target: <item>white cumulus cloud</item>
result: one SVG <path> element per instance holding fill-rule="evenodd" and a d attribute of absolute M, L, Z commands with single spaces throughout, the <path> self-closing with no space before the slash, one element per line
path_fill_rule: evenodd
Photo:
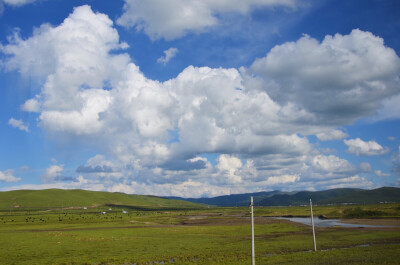
<path fill-rule="evenodd" d="M 333 155 L 326 156 L 324 155 L 318 155 L 314 157 L 312 161 L 312 165 L 317 169 L 321 170 L 325 172 L 352 172 L 355 170 L 355 166 L 346 160 Z"/>
<path fill-rule="evenodd" d="M 288 183 L 292 183 L 300 180 L 300 176 L 298 175 L 283 175 L 281 176 L 272 176 L 267 179 L 263 184 L 266 185 L 272 185 Z"/>
<path fill-rule="evenodd" d="M 0 181 L 5 182 L 17 182 L 21 181 L 21 178 L 18 178 L 13 175 L 13 170 L 8 170 L 4 171 L 0 171 Z"/>
<path fill-rule="evenodd" d="M 229 181 L 233 183 L 237 182 L 241 182 L 241 177 L 237 176 L 237 172 L 243 165 L 240 159 L 237 158 L 237 157 L 225 155 L 220 155 L 218 159 L 217 160 L 217 170 L 218 168 L 220 174 L 225 176 L 231 180 Z"/>
<path fill-rule="evenodd" d="M 4 62 L 6 69 L 19 71 L 23 75 L 32 74 L 42 79 L 40 91 L 23 105 L 22 110 L 38 112 L 38 123 L 46 132 L 57 135 L 54 139 L 66 139 L 101 150 L 104 154 L 90 158 L 75 170 L 82 180 L 64 176 L 64 166 L 56 164 L 49 167 L 43 178 L 48 181 L 72 180 L 72 184 L 60 183 L 66 187 L 76 187 L 78 181 L 84 187 L 91 185 L 104 189 L 140 191 L 165 191 L 159 194 L 167 194 L 175 189 L 184 194 L 189 194 L 189 187 L 200 187 L 198 195 L 289 187 L 300 180 L 305 183 L 337 179 L 343 181 L 363 170 L 338 156 L 322 156 L 308 140 L 307 135 L 315 135 L 321 140 L 340 139 L 346 136 L 340 128 L 352 121 L 368 116 L 377 109 L 381 101 L 398 93 L 398 79 L 399 59 L 393 50 L 385 46 L 382 39 L 370 33 L 356 30 L 347 35 L 328 36 L 321 42 L 306 36 L 295 42 L 285 43 L 272 49 L 266 56 L 255 61 L 250 69 L 195 67 L 190 65 L 174 78 L 164 82 L 147 78 L 124 50 L 126 43 L 121 42 L 112 21 L 104 14 L 93 12 L 89 5 L 76 8 L 60 25 L 44 25 L 34 30 L 32 36 L 24 39 L 17 33 L 11 37 L 9 43 L 1 46 L 1 52 L 6 55 Z M 259 2 L 249 1 L 228 12 L 246 12 Z M 212 4 L 216 10 L 228 10 L 224 2 Z M 216 165 L 206 159 L 208 153 L 217 157 Z M 145 8 L 151 1 L 131 2 Z M 278 3 L 276 1 L 260 1 L 261 5 Z M 195 2 L 189 1 L 180 4 L 190 6 Z M 335 185 L 332 181 L 325 185 Z"/>
<path fill-rule="evenodd" d="M 400 61 L 394 50 L 384 45 L 383 39 L 370 33 L 356 29 L 347 35 L 337 34 L 333 36 L 326 36 L 321 42 L 306 35 L 297 41 L 285 43 L 275 47 L 264 57 L 256 60 L 251 67 L 252 72 L 259 75 L 264 80 L 265 84 L 262 88 L 266 90 L 271 98 L 281 104 L 293 104 L 308 111 L 311 115 L 307 123 L 314 123 L 338 126 L 350 123 L 362 117 L 369 116 L 379 109 L 382 101 L 398 94 Z"/>
<path fill-rule="evenodd" d="M 191 32 L 202 32 L 218 24 L 218 15 L 235 12 L 236 13 L 244 14 L 255 7 L 282 7 L 296 8 L 298 0 L 249 0 L 245 1 L 237 0 L 222 0 L 217 1 L 207 0 L 200 1 L 192 0 L 149 0 L 145 1 L 135 0 L 125 0 L 124 11 L 122 15 L 117 21 L 118 24 L 126 27 L 133 27 L 139 30 L 143 30 L 152 40 L 163 38 L 169 40 L 181 37 Z"/>
<path fill-rule="evenodd" d="M 45 174 L 43 174 L 43 181 L 46 183 L 56 181 L 54 180 L 58 179 L 56 178 L 61 176 L 63 171 L 64 171 L 64 165 L 51 165 L 51 166 L 47 168 Z"/>
<path fill-rule="evenodd" d="M 170 48 L 164 51 L 165 56 L 161 56 L 161 57 L 157 59 L 157 62 L 166 65 L 171 59 L 175 57 L 178 52 L 178 49 L 173 47 Z"/>
<path fill-rule="evenodd" d="M 28 99 L 21 107 L 22 110 L 29 112 L 39 112 L 40 110 L 40 104 L 37 99 L 33 98 L 32 99 Z"/>
<path fill-rule="evenodd" d="M 360 139 L 361 138 L 355 138 L 357 139 L 344 140 L 345 145 L 349 146 L 348 147 L 347 151 L 348 153 L 358 155 L 356 156 L 363 155 L 367 156 L 378 155 L 383 155 L 389 152 L 389 149 L 383 147 L 375 141 L 370 141 L 366 142 Z"/>
<path fill-rule="evenodd" d="M 21 120 L 17 120 L 13 118 L 10 118 L 8 122 L 8 124 L 15 128 L 19 128 L 17 129 L 27 132 L 29 132 L 29 126 L 26 124 Z"/>
<path fill-rule="evenodd" d="M 335 130 L 330 130 L 326 132 L 317 133 L 316 135 L 319 140 L 324 141 L 335 140 L 339 140 L 347 137 L 349 135 L 340 130 L 334 129 Z"/>

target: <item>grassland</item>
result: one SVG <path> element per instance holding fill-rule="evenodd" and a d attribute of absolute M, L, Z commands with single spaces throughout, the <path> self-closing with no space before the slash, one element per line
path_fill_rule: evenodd
<path fill-rule="evenodd" d="M 0 210 L 0 264 L 234 264 L 250 264 L 250 227 L 248 208 L 218 208 L 192 207 L 178 209 L 177 205 L 171 204 L 166 206 L 149 202 L 154 208 L 144 206 L 134 207 L 125 201 L 118 205 L 101 205 L 84 210 L 83 207 L 47 208 L 36 210 L 20 207 Z M 272 219 L 271 216 L 306 216 L 310 213 L 308 207 L 257 207 L 255 211 L 256 221 L 256 264 L 397 264 L 400 259 L 400 227 L 378 228 L 316 228 L 318 252 L 311 252 L 312 244 L 311 227 L 282 220 Z M 349 221 L 358 221 L 350 218 L 366 218 L 379 222 L 389 222 L 400 225 L 400 204 L 382 204 L 359 206 L 314 206 L 315 215 L 324 215 L 330 218 L 345 218 Z M 101 214 L 102 210 L 108 213 Z"/>
<path fill-rule="evenodd" d="M 46 190 L 20 190 L 4 192 L 0 192 L 0 209 L 5 210 L 44 210 L 42 209 L 89 207 L 87 208 L 102 206 L 109 204 L 112 205 L 122 205 L 126 207 L 149 208 L 198 208 L 205 207 L 198 204 L 177 200 L 171 200 L 154 196 L 132 195 L 121 193 L 101 192 L 97 191 L 77 190 L 48 189 Z"/>

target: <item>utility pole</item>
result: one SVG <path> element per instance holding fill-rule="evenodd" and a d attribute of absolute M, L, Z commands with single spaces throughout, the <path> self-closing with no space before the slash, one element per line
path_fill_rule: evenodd
<path fill-rule="evenodd" d="M 254 205 L 253 200 L 253 196 L 251 196 L 251 202 L 250 206 L 251 210 L 251 225 L 252 241 L 252 265 L 255 265 L 255 252 L 254 235 L 254 214 L 253 207 Z"/>
<path fill-rule="evenodd" d="M 313 217 L 312 202 L 310 197 L 310 203 L 311 219 L 312 227 L 313 235 L 314 251 L 317 251 L 316 244 L 315 232 L 314 223 Z"/>

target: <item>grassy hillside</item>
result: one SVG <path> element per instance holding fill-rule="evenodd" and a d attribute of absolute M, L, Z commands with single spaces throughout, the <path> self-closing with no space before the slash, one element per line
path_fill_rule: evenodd
<path fill-rule="evenodd" d="M 259 205 L 269 206 L 290 205 L 296 205 L 309 204 L 310 197 L 314 203 L 318 203 L 325 204 L 331 203 L 334 199 L 346 196 L 353 197 L 350 195 L 362 190 L 358 189 L 343 188 L 339 189 L 332 189 L 330 190 L 313 192 L 309 191 L 301 191 L 294 194 L 278 194 L 260 201 Z M 345 202 L 350 202 L 349 200 Z"/>
<path fill-rule="evenodd" d="M 200 198 L 196 199 L 192 198 L 184 198 L 174 197 L 172 198 L 192 202 L 225 207 L 236 206 L 248 206 L 250 201 L 250 197 L 254 196 L 254 202 L 256 206 L 278 206 L 301 205 L 309 204 L 309 199 L 312 199 L 313 203 L 318 204 L 346 203 L 367 204 L 373 204 L 383 202 L 400 202 L 400 188 L 390 187 L 384 187 L 372 190 L 367 190 L 351 188 L 341 188 L 315 192 L 309 191 L 279 192 L 281 191 L 262 192 L 241 194 L 228 195 L 209 198 Z"/>
<path fill-rule="evenodd" d="M 366 203 L 364 204 L 383 202 L 400 202 L 400 188 L 390 187 L 382 187 L 382 188 L 371 190 L 359 190 L 351 194 L 347 194 L 336 198 L 331 200 L 332 202 L 337 203 L 341 203 L 352 202 L 361 204 Z"/>
<path fill-rule="evenodd" d="M 297 205 L 308 204 L 311 197 L 313 203 L 320 204 L 343 203 L 356 203 L 356 204 L 388 202 L 400 202 L 400 188 L 388 187 L 384 187 L 372 190 L 352 189 L 348 188 L 336 189 L 314 192 L 304 191 L 289 195 L 285 194 L 281 195 L 275 195 L 269 198 L 267 198 L 259 202 L 259 205 L 267 206 L 290 205 Z"/>
<path fill-rule="evenodd" d="M 0 209 L 39 208 L 84 207 L 84 206 L 88 207 L 106 205 L 116 205 L 147 208 L 198 208 L 203 206 L 189 202 L 162 198 L 153 196 L 131 195 L 122 193 L 100 192 L 96 191 L 76 190 L 47 189 L 48 190 L 20 190 L 4 192 L 0 192 Z"/>

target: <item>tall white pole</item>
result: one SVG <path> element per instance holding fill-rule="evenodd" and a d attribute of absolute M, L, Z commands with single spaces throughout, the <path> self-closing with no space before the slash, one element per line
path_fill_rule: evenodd
<path fill-rule="evenodd" d="M 317 251 L 316 244 L 315 232 L 314 223 L 313 217 L 312 202 L 310 198 L 310 203 L 311 217 L 312 227 L 313 235 L 314 251 Z"/>
<path fill-rule="evenodd" d="M 251 211 L 251 225 L 252 241 L 252 265 L 255 265 L 255 251 L 254 234 L 254 217 L 253 204 L 254 206 L 253 202 L 253 198 L 251 195 L 251 205 L 250 203 Z"/>

